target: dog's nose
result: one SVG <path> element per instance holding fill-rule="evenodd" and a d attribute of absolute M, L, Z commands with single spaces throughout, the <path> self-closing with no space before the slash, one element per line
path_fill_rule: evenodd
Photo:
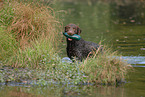
<path fill-rule="evenodd" d="M 73 35 L 75 33 L 72 31 L 68 31 L 67 34 L 69 35 Z"/>

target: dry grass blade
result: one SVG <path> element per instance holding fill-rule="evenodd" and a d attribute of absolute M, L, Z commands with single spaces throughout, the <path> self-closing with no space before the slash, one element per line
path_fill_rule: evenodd
<path fill-rule="evenodd" d="M 42 7 L 38 6 L 37 7 L 31 4 L 28 4 L 26 5 L 22 3 L 12 2 L 12 4 L 15 16 L 11 25 L 10 27 L 9 25 L 9 32 L 13 32 L 11 33 L 15 34 L 17 41 L 20 41 L 20 46 L 22 46 L 22 47 L 29 43 L 29 41 L 34 39 L 35 38 L 39 38 L 41 36 L 46 36 L 50 38 L 50 40 L 52 40 L 55 44 L 55 40 L 58 34 L 56 34 L 57 32 L 55 28 L 60 26 L 60 22 L 56 20 L 55 15 L 52 8 L 48 7 L 40 6 Z"/>
<path fill-rule="evenodd" d="M 89 77 L 89 82 L 101 83 L 106 84 L 115 84 L 122 81 L 123 80 L 124 80 L 126 74 L 129 68 L 127 62 L 126 62 L 120 58 L 118 57 L 116 56 L 118 56 L 117 52 L 114 52 L 109 49 L 105 49 L 105 46 L 103 52 L 103 53 L 98 54 L 98 51 L 96 51 L 96 52 L 92 58 L 87 58 L 80 67 L 83 72 Z"/>
<path fill-rule="evenodd" d="M 31 2 L 15 2 L 18 0 L 13 0 L 15 1 L 8 2 L 5 4 L 4 9 L 7 9 L 2 11 L 2 20 L 5 20 L 3 24 L 3 25 L 7 24 L 8 28 L 7 34 L 12 35 L 13 38 L 16 42 L 16 50 L 14 49 L 12 48 L 11 50 L 12 54 L 5 60 L 7 60 L 5 64 L 12 65 L 10 66 L 17 67 L 31 67 L 33 68 L 44 67 L 47 65 L 40 61 L 45 61 L 43 60 L 48 59 L 46 63 L 50 62 L 49 65 L 54 62 L 53 58 L 57 56 L 53 56 L 56 55 L 58 45 L 60 42 L 60 34 L 62 25 L 58 20 L 55 15 L 55 13 L 53 9 L 51 7 L 33 3 L 34 2 L 29 3 Z M 8 44 L 6 50 L 10 48 Z M 5 19 L 5 13 L 7 17 Z M 14 41 L 10 41 L 8 42 L 12 42 Z M 9 21 L 9 23 L 6 22 Z M 45 55 L 45 59 L 44 57 Z"/>

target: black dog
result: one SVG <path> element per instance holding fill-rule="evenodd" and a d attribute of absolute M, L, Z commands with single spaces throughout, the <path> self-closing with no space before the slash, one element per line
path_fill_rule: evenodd
<path fill-rule="evenodd" d="M 67 49 L 66 47 L 68 57 L 71 59 L 73 59 L 75 57 L 79 60 L 81 61 L 86 58 L 90 55 L 91 55 L 92 51 L 98 50 L 100 47 L 100 50 L 102 50 L 102 46 L 101 48 L 98 44 L 92 42 L 86 41 L 85 41 L 81 38 L 82 39 L 78 40 L 67 38 Z M 67 32 L 68 35 L 72 35 L 76 34 L 80 35 L 81 33 L 81 31 L 79 27 L 74 24 L 67 24 L 69 25 L 65 26 L 65 30 L 63 31 Z"/>

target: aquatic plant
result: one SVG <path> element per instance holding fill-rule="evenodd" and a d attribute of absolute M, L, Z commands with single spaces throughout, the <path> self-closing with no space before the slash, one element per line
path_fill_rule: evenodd
<path fill-rule="evenodd" d="M 47 56 L 43 56 L 43 61 L 42 59 L 39 63 L 42 67 L 38 68 L 40 69 L 19 68 L 15 68 L 3 66 L 0 66 L 3 69 L 1 70 L 0 71 L 0 82 L 13 82 L 25 83 L 33 85 L 38 85 L 45 86 L 50 84 L 59 85 L 57 84 L 68 85 L 73 85 L 87 82 L 87 79 L 83 72 L 82 72 L 79 67 L 81 65 L 77 63 L 72 63 L 62 62 L 61 58 L 57 55 L 55 55 L 50 58 L 49 61 L 45 58 L 49 58 Z"/>
<path fill-rule="evenodd" d="M 53 68 L 50 68 L 50 67 L 45 70 L 45 74 L 42 76 L 38 76 L 40 77 L 39 80 L 36 81 L 37 85 L 38 84 L 44 85 L 47 84 L 47 85 L 51 83 L 56 84 L 71 85 L 78 84 L 82 83 L 87 82 L 86 76 L 84 74 L 80 69 L 79 66 L 81 64 L 71 63 L 61 62 L 61 60 L 58 61 L 60 62 L 56 64 L 52 64 Z M 43 69 L 42 73 L 44 71 Z"/>

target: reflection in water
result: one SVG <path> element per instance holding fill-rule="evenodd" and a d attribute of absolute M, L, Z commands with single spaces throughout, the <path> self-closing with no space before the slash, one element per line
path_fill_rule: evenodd
<path fill-rule="evenodd" d="M 111 32 L 113 33 L 112 34 L 114 37 L 113 44 L 115 49 L 117 49 L 125 56 L 145 56 L 145 49 L 144 51 L 145 45 L 145 38 L 144 40 L 145 36 L 145 30 L 144 26 L 140 26 L 134 25 L 136 26 L 119 26 L 119 27 L 116 31 L 116 33 Z"/>
<path fill-rule="evenodd" d="M 3 97 L 44 97 L 40 95 L 39 95 L 29 92 L 27 92 L 27 88 L 23 89 L 23 87 L 12 87 L 6 86 L 8 87 L 1 87 L 0 90 L 0 96 Z"/>
<path fill-rule="evenodd" d="M 122 88 L 119 88 L 115 86 L 89 86 L 85 85 L 81 86 L 68 86 L 70 87 L 64 86 L 56 86 L 58 87 L 51 85 L 50 86 L 44 87 L 39 87 L 41 86 L 37 87 L 38 86 L 30 87 L 16 87 L 18 86 L 12 87 L 8 87 L 10 86 L 5 87 L 1 87 L 0 90 L 0 95 L 6 95 L 6 97 L 61 97 L 68 96 L 75 97 L 73 96 L 79 97 L 77 96 L 82 97 L 107 97 L 105 96 L 110 97 L 116 97 L 116 95 L 118 95 L 117 97 L 123 97 L 121 96 L 126 97 L 124 96 L 123 96 L 125 92 L 124 93 L 124 89 L 123 86 L 119 86 Z"/>

